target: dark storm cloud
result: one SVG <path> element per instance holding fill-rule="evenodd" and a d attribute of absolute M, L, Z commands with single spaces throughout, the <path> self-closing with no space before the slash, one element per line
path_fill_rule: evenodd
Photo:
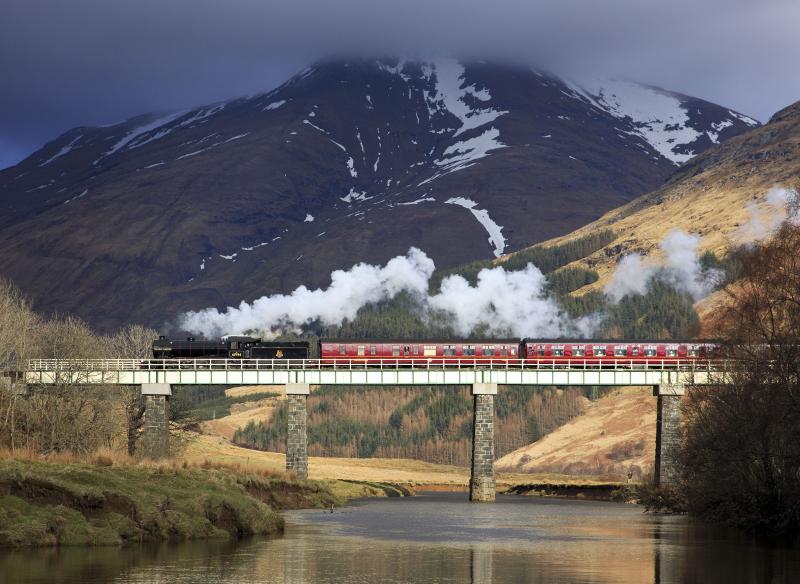
<path fill-rule="evenodd" d="M 800 26 L 800 3 L 795 0 L 492 0 L 394 0 L 5 0 L 0 11 L 0 167 L 13 161 L 70 126 L 113 122 L 145 111 L 176 109 L 270 89 L 308 61 L 334 53 L 389 54 L 455 53 L 480 58 L 514 58 L 578 76 L 587 72 L 626 76 L 718 102 L 764 120 L 777 109 L 800 98 L 800 75 L 796 75 Z"/>

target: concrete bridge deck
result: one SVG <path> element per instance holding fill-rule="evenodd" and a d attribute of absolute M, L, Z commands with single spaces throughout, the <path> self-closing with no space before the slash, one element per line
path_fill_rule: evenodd
<path fill-rule="evenodd" d="M 665 360 L 661 361 L 617 360 L 611 363 L 592 361 L 566 363 L 549 360 L 521 361 L 442 360 L 428 359 L 402 360 L 395 359 L 371 360 L 244 360 L 222 359 L 140 360 L 104 359 L 100 360 L 31 360 L 24 375 L 25 383 L 45 385 L 63 383 L 136 385 L 154 383 L 167 383 L 173 385 L 281 385 L 291 383 L 305 383 L 315 385 L 469 385 L 477 383 L 493 383 L 501 385 L 562 386 L 597 385 L 601 386 L 692 385 L 719 383 L 725 363 L 712 360 Z"/>
<path fill-rule="evenodd" d="M 13 376 L 22 382 L 11 384 L 16 394 L 25 395 L 29 386 L 43 392 L 52 385 L 139 385 L 145 404 L 143 444 L 145 455 L 156 458 L 168 455 L 169 400 L 172 385 L 285 385 L 289 408 L 285 467 L 303 477 L 307 477 L 307 400 L 311 385 L 470 385 L 473 397 L 473 429 L 470 498 L 477 501 L 494 501 L 494 397 L 501 385 L 556 386 L 652 386 L 657 397 L 656 482 L 669 486 L 678 475 L 674 451 L 680 437 L 680 402 L 685 386 L 724 383 L 724 373 L 729 364 L 721 360 L 661 360 L 621 359 L 605 362 L 590 359 L 566 363 L 554 360 L 501 360 L 487 361 L 468 359 L 451 360 L 431 359 L 333 360 L 308 359 L 300 360 L 164 359 L 90 359 L 86 360 L 31 360 L 24 371 Z"/>

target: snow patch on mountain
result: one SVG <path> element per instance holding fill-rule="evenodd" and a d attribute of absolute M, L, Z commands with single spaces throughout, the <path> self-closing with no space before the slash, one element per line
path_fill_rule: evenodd
<path fill-rule="evenodd" d="M 273 102 L 270 103 L 263 108 L 262 111 L 268 111 L 277 109 L 287 103 L 287 100 L 283 99 L 284 100 L 280 100 Z"/>
<path fill-rule="evenodd" d="M 81 134 L 76 137 L 71 141 L 67 144 L 62 147 L 58 152 L 45 161 L 40 164 L 39 163 L 39 167 L 43 167 L 49 164 L 55 160 L 65 155 L 71 151 L 75 149 L 77 142 L 84 136 Z"/>
<path fill-rule="evenodd" d="M 492 98 L 488 89 L 477 90 L 474 85 L 465 86 L 465 67 L 456 60 L 444 59 L 432 64 L 423 65 L 423 70 L 429 79 L 434 74 L 436 79 L 436 92 L 427 92 L 429 111 L 432 115 L 438 111 L 444 110 L 454 115 L 462 123 L 456 130 L 454 137 L 469 130 L 483 126 L 492 122 L 508 112 L 494 109 L 490 107 L 473 109 L 466 101 L 469 95 L 484 103 Z"/>
<path fill-rule="evenodd" d="M 617 118 L 631 120 L 634 128 L 627 133 L 641 136 L 661 155 L 676 164 L 686 162 L 694 156 L 694 152 L 677 152 L 676 147 L 695 142 L 701 133 L 689 125 L 690 119 L 689 113 L 679 96 L 658 89 L 627 81 L 604 81 L 602 86 L 593 88 L 594 103 Z"/>
<path fill-rule="evenodd" d="M 85 189 L 79 194 L 63 202 L 64 206 L 65 205 L 74 201 L 80 199 L 84 197 L 88 194 L 89 190 Z"/>
<path fill-rule="evenodd" d="M 497 128 L 493 127 L 488 129 L 478 136 L 454 143 L 446 148 L 442 154 L 442 158 L 435 160 L 434 163 L 449 172 L 453 172 L 465 168 L 474 164 L 477 160 L 487 156 L 490 151 L 507 147 L 499 139 L 500 133 Z"/>
<path fill-rule="evenodd" d="M 103 159 L 126 147 L 139 137 L 168 124 L 173 121 L 185 115 L 188 112 L 184 111 L 174 112 L 157 118 L 148 123 L 135 127 L 127 133 L 99 158 L 92 163 L 95 165 Z M 133 147 L 140 146 L 151 141 L 164 136 L 170 133 L 171 129 L 159 132 L 157 137 L 136 143 Z"/>
<path fill-rule="evenodd" d="M 449 199 L 444 203 L 457 205 L 469 210 L 489 234 L 488 242 L 492 245 L 495 257 L 501 257 L 506 247 L 506 238 L 501 234 L 504 227 L 497 224 L 489 215 L 488 211 L 484 209 L 477 209 L 478 203 L 470 199 L 463 197 L 454 197 Z"/>
<path fill-rule="evenodd" d="M 366 191 L 357 191 L 353 188 L 351 188 L 348 194 L 343 197 L 339 199 L 349 204 L 355 201 L 365 201 L 374 198 L 367 195 Z"/>
<path fill-rule="evenodd" d="M 719 132 L 734 124 L 733 117 L 751 126 L 759 125 L 756 120 L 729 110 L 727 112 L 731 117 L 711 124 L 711 130 L 701 131 L 695 128 L 684 96 L 657 88 L 623 80 L 587 80 L 579 83 L 564 78 L 565 83 L 573 93 L 572 97 L 584 99 L 595 107 L 619 119 L 629 121 L 630 129 L 620 130 L 626 134 L 640 136 L 661 155 L 677 165 L 685 162 L 695 156 L 695 152 L 685 147 L 697 141 L 705 133 L 714 144 L 719 143 Z M 703 115 L 698 108 L 697 114 Z"/>
<path fill-rule="evenodd" d="M 752 118 L 734 111 L 728 109 L 728 114 L 738 119 L 748 125 L 754 127 L 759 125 L 758 121 Z"/>
<path fill-rule="evenodd" d="M 729 127 L 733 125 L 733 121 L 729 120 L 724 120 L 718 123 L 712 123 L 711 125 L 712 131 L 705 131 L 710 140 L 715 144 L 719 144 L 719 134 L 724 128 Z"/>

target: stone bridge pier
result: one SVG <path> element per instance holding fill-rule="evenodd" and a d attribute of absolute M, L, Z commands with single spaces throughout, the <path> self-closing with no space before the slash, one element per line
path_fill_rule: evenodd
<path fill-rule="evenodd" d="M 655 471 L 654 476 L 656 485 L 668 487 L 673 485 L 677 482 L 679 475 L 679 466 L 676 456 L 681 437 L 681 401 L 685 391 L 685 385 L 656 385 L 653 392 L 657 398 L 657 417 Z"/>
<path fill-rule="evenodd" d="M 146 458 L 159 459 L 169 456 L 169 398 L 171 394 L 171 385 L 158 383 L 156 384 L 141 384 L 141 394 L 144 400 L 143 454 Z"/>
<path fill-rule="evenodd" d="M 478 502 L 490 502 L 495 500 L 494 449 L 494 397 L 497 393 L 497 383 L 477 383 L 472 385 L 473 403 L 473 431 L 472 454 L 470 486 L 470 500 Z"/>
<path fill-rule="evenodd" d="M 286 447 L 286 470 L 296 473 L 297 477 L 303 479 L 307 478 L 308 472 L 307 433 L 307 399 L 310 392 L 310 385 L 306 383 L 291 383 L 286 385 L 286 392 L 288 404 L 288 423 Z"/>

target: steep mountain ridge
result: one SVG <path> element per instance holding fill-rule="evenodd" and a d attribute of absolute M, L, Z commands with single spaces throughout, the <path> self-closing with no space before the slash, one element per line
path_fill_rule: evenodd
<path fill-rule="evenodd" d="M 39 310 L 73 312 L 104 328 L 132 319 L 157 325 L 184 309 L 227 304 L 300 285 L 325 285 L 332 270 L 362 261 L 379 263 L 416 245 L 427 251 L 442 268 L 507 252 L 571 231 L 662 183 L 683 159 L 750 128 L 757 122 L 720 106 L 627 82 L 603 89 L 586 89 L 531 69 L 488 63 L 384 61 L 318 63 L 271 92 L 181 112 L 141 116 L 109 127 L 72 129 L 15 167 L 0 173 L 0 272 L 33 296 Z M 647 99 L 658 103 L 648 113 Z"/>
<path fill-rule="evenodd" d="M 580 293 L 602 288 L 609 280 L 619 259 L 626 254 L 637 252 L 650 257 L 650 261 L 659 262 L 662 255 L 659 244 L 672 229 L 680 229 L 700 236 L 699 252 L 710 251 L 721 257 L 732 247 L 766 235 L 770 226 L 786 215 L 766 194 L 773 188 L 800 189 L 800 101 L 774 114 L 767 124 L 740 135 L 710 149 L 686 163 L 663 187 L 640 197 L 572 233 L 546 242 L 541 245 L 558 245 L 600 230 L 614 230 L 615 239 L 587 257 L 573 262 L 573 266 L 591 267 L 600 277 L 598 281 L 578 291 Z M 714 304 L 713 298 L 699 305 L 701 311 Z"/>

